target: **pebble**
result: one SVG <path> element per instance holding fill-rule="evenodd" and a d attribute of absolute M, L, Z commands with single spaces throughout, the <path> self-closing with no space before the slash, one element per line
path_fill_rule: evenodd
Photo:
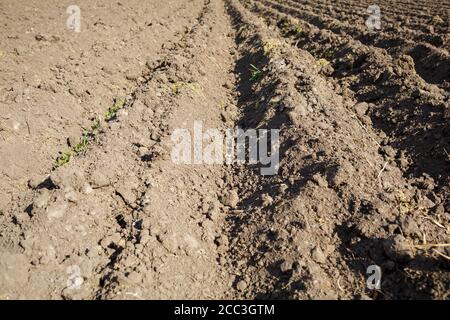
<path fill-rule="evenodd" d="M 55 219 L 63 217 L 68 207 L 68 204 L 65 202 L 57 202 L 59 203 L 55 203 L 47 208 L 47 215 L 49 219 L 55 218 Z"/>
<path fill-rule="evenodd" d="M 401 219 L 401 221 L 400 223 L 403 233 L 408 236 L 420 236 L 420 230 L 415 220 L 410 216 L 406 216 L 405 218 Z"/>
<path fill-rule="evenodd" d="M 242 291 L 243 291 L 247 288 L 247 284 L 246 281 L 242 280 L 240 280 L 237 284 L 236 286 L 237 290 Z"/>
<path fill-rule="evenodd" d="M 85 194 L 89 194 L 93 192 L 93 188 L 89 185 L 91 184 L 85 183 L 82 188 L 82 192 Z"/>
<path fill-rule="evenodd" d="M 311 255 L 312 259 L 316 262 L 322 264 L 324 264 L 326 261 L 326 257 L 322 250 L 319 246 L 317 246 L 312 250 Z"/>
<path fill-rule="evenodd" d="M 42 208 L 46 207 L 50 198 L 50 194 L 48 190 L 44 189 L 43 189 L 39 195 L 35 198 L 33 203 L 33 207 L 38 208 Z"/>
<path fill-rule="evenodd" d="M 227 194 L 223 197 L 223 204 L 232 208 L 236 208 L 239 201 L 239 197 L 237 191 L 234 189 Z"/>
<path fill-rule="evenodd" d="M 273 201 L 273 199 L 270 195 L 266 194 L 263 194 L 261 197 L 262 202 L 262 206 L 265 207 L 272 205 Z"/>
<path fill-rule="evenodd" d="M 33 189 L 37 188 L 48 176 L 33 176 L 28 182 L 28 186 Z"/>
<path fill-rule="evenodd" d="M 116 189 L 116 193 L 120 195 L 122 197 L 126 204 L 131 205 L 135 203 L 136 199 L 136 197 L 131 189 L 123 186 L 120 187 Z"/>
<path fill-rule="evenodd" d="M 317 183 L 320 187 L 328 187 L 328 183 L 326 179 L 321 175 L 319 173 L 315 173 L 317 174 L 313 175 L 312 180 Z"/>
<path fill-rule="evenodd" d="M 90 179 L 93 187 L 98 188 L 103 187 L 109 185 L 109 180 L 101 171 L 97 170 L 91 174 L 91 175 Z"/>
<path fill-rule="evenodd" d="M 220 207 L 220 205 L 213 203 L 210 207 L 210 208 L 207 213 L 208 218 L 212 220 L 213 221 L 217 221 L 221 214 Z"/>
<path fill-rule="evenodd" d="M 284 272 L 282 273 L 292 270 L 293 264 L 292 260 L 286 259 L 281 263 L 280 268 L 281 272 Z"/>
<path fill-rule="evenodd" d="M 363 102 L 359 103 L 357 103 L 354 107 L 357 115 L 361 117 L 365 115 L 369 107 L 367 103 Z"/>
<path fill-rule="evenodd" d="M 78 193 L 74 190 L 70 191 L 65 194 L 65 199 L 69 201 L 70 202 L 71 202 L 75 203 L 79 201 L 79 197 Z"/>
<path fill-rule="evenodd" d="M 381 149 L 384 154 L 391 158 L 395 158 L 397 152 L 396 151 L 393 147 L 389 146 L 383 146 L 385 147 L 381 147 L 383 148 Z"/>

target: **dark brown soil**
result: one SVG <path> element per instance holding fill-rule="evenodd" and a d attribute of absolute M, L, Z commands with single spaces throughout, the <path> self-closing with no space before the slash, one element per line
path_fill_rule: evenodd
<path fill-rule="evenodd" d="M 379 1 L 383 29 L 371 32 L 365 25 L 369 1 L 257 0 L 131 1 L 119 2 L 79 1 L 83 19 L 81 33 L 65 29 L 66 7 L 59 2 L 21 1 L 0 4 L 2 26 L 0 59 L 0 299 L 449 299 L 450 277 L 450 121 L 449 2 L 419 1 Z M 205 128 L 252 128 L 280 130 L 280 161 L 278 175 L 262 176 L 258 165 L 218 164 L 179 165 L 171 161 L 172 134 L 177 127 L 192 130 L 195 121 L 202 121 Z M 77 143 L 85 131 L 88 145 L 62 165 L 55 165 L 58 158 Z M 381 289 L 367 288 L 367 268 L 373 264 L 382 268 Z M 123 107 L 110 118 L 104 116 L 106 110 L 123 99 Z"/>

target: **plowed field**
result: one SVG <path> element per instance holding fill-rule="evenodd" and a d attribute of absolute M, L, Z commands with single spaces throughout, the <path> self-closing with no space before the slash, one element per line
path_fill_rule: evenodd
<path fill-rule="evenodd" d="M 380 27 L 373 29 L 368 22 L 372 2 L 364 0 L 254 0 L 78 1 L 82 26 L 78 33 L 66 26 L 66 3 L 54 0 L 42 1 L 6 0 L 0 4 L 0 299 L 450 299 L 450 116 L 449 1 L 378 0 Z M 211 127 L 222 133 L 237 127 L 247 130 L 276 129 L 279 133 L 277 173 L 264 175 L 258 163 L 214 162 L 177 163 L 173 160 L 174 132 L 182 128 L 195 139 L 199 122 L 204 132 Z M 370 266 L 380 269 L 379 287 L 370 287 Z"/>

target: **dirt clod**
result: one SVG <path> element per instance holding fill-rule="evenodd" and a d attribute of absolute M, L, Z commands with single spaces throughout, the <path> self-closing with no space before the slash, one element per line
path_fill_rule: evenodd
<path fill-rule="evenodd" d="M 234 189 L 230 191 L 223 196 L 222 201 L 225 206 L 228 206 L 232 208 L 236 208 L 239 202 L 239 197 L 238 193 L 236 189 Z"/>
<path fill-rule="evenodd" d="M 0 203 L 0 299 L 198 299 L 448 299 L 449 278 L 448 245 L 450 198 L 450 84 L 448 24 L 442 12 L 448 1 L 380 1 L 381 29 L 371 30 L 365 1 L 255 0 L 76 1 L 81 10 L 81 30 L 68 29 L 63 18 L 66 9 L 58 0 L 36 1 L 16 0 L 0 5 Z M 382 268 L 382 290 L 368 290 L 369 265 Z M 245 148 L 237 144 L 236 130 L 246 130 Z M 228 146 L 234 158 L 220 156 Z M 178 146 L 183 162 L 173 156 Z"/>

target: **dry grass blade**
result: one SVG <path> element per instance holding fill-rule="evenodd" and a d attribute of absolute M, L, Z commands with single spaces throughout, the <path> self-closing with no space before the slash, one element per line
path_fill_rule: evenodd
<path fill-rule="evenodd" d="M 419 249 L 425 249 L 437 247 L 449 247 L 450 245 L 450 243 L 439 243 L 437 244 L 426 244 L 418 245 L 414 245 L 414 248 Z"/>

